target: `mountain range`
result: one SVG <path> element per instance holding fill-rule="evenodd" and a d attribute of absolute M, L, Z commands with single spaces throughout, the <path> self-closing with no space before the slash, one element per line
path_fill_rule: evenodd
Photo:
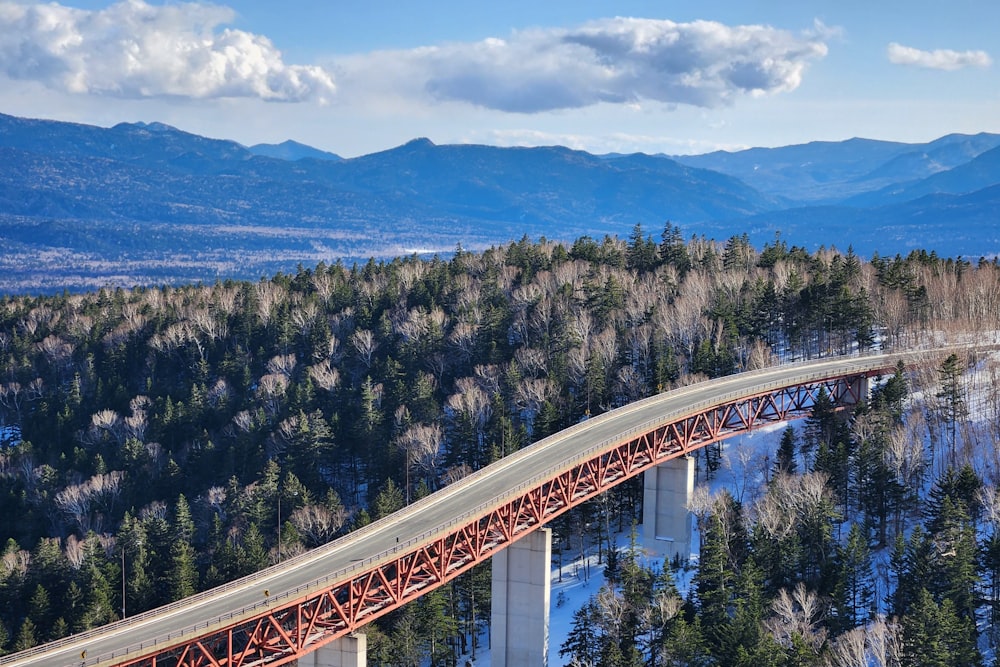
<path fill-rule="evenodd" d="M 919 247 L 942 255 L 991 258 L 1000 253 L 1000 134 L 950 135 L 921 145 L 860 139 L 690 156 L 591 154 L 562 147 L 508 148 L 474 145 L 436 145 L 423 138 L 386 151 L 348 159 L 295 142 L 247 147 L 232 141 L 205 138 L 159 123 L 120 124 L 110 128 L 0 115 L 0 292 L 79 290 L 107 284 L 156 284 L 257 277 L 319 263 L 483 248 L 525 236 L 570 241 L 580 236 L 628 235 L 637 223 L 656 240 L 668 220 L 690 233 L 721 239 L 746 232 L 758 245 L 780 235 L 787 242 L 807 247 L 852 245 L 862 255 L 904 253 Z"/>

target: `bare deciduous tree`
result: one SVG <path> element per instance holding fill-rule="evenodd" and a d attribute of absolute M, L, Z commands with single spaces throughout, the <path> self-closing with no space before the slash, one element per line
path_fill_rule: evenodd
<path fill-rule="evenodd" d="M 234 415 L 232 419 L 233 425 L 240 431 L 244 433 L 248 433 L 252 431 L 255 426 L 255 420 L 249 411 L 243 410 Z"/>
<path fill-rule="evenodd" d="M 444 435 L 440 423 L 432 424 L 414 424 L 408 427 L 396 440 L 397 446 L 405 453 L 407 484 L 406 494 L 408 502 L 410 492 L 409 473 L 411 466 L 416 466 L 430 476 L 436 469 L 439 454 Z"/>
<path fill-rule="evenodd" d="M 449 396 L 445 405 L 446 412 L 458 413 L 464 415 L 475 428 L 478 436 L 482 438 L 486 426 L 492 415 L 492 406 L 486 393 L 479 387 L 474 378 L 460 378 L 455 382 L 457 392 Z"/>
<path fill-rule="evenodd" d="M 458 351 L 462 359 L 467 360 L 471 358 L 475 348 L 476 339 L 479 328 L 478 324 L 463 321 L 459 321 L 455 325 L 449 335 L 449 341 Z"/>
<path fill-rule="evenodd" d="M 59 510 L 74 521 L 82 533 L 86 533 L 92 530 L 100 532 L 104 515 L 96 510 L 103 509 L 108 512 L 112 511 L 115 502 L 121 493 L 121 484 L 124 477 L 124 471 L 112 471 L 108 473 L 96 475 L 82 483 L 68 486 L 55 495 L 54 501 Z"/>
<path fill-rule="evenodd" d="M 459 465 L 448 467 L 440 477 L 441 485 L 446 486 L 455 483 L 468 476 L 474 472 L 471 467 L 466 464 L 459 464 Z"/>
<path fill-rule="evenodd" d="M 765 622 L 765 626 L 780 644 L 787 648 L 791 648 L 797 636 L 817 654 L 826 641 L 827 630 L 819 625 L 825 614 L 825 609 L 816 593 L 807 589 L 803 582 L 799 582 L 791 592 L 786 589 L 782 589 L 772 604 L 773 616 Z"/>
<path fill-rule="evenodd" d="M 62 374 L 68 369 L 71 364 L 74 351 L 74 346 L 60 337 L 55 335 L 49 335 L 37 344 L 39 350 L 45 358 L 47 362 L 57 373 Z"/>
<path fill-rule="evenodd" d="M 91 418 L 91 424 L 85 436 L 85 441 L 90 444 L 97 444 L 107 437 L 112 439 L 119 446 L 124 442 L 126 435 L 126 429 L 125 424 L 118 413 L 109 409 L 104 409 L 93 414 Z"/>
<path fill-rule="evenodd" d="M 903 643 L 902 628 L 896 619 L 887 620 L 880 618 L 866 627 L 867 633 L 867 642 L 874 667 L 900 667 L 902 663 Z"/>
<path fill-rule="evenodd" d="M 289 380 L 293 377 L 294 371 L 297 365 L 297 360 L 294 354 L 286 354 L 272 357 L 267 363 L 267 370 L 269 374 L 279 374 L 284 376 Z"/>
<path fill-rule="evenodd" d="M 370 369 L 374 353 L 378 346 L 377 342 L 374 335 L 370 330 L 362 329 L 356 331 L 348 338 L 357 355 L 366 368 Z"/>
<path fill-rule="evenodd" d="M 86 540 L 80 540 L 73 533 L 66 537 L 64 553 L 68 561 L 73 568 L 77 570 L 82 566 L 86 556 Z"/>
<path fill-rule="evenodd" d="M 629 610 L 629 606 L 626 600 L 609 587 L 602 587 L 596 597 L 598 616 L 598 623 L 606 634 L 617 639 L 620 634 L 625 617 Z"/>
<path fill-rule="evenodd" d="M 281 400 L 286 392 L 289 383 L 289 379 L 286 375 L 278 373 L 270 373 L 261 377 L 258 384 L 256 395 L 269 418 L 278 415 Z"/>
<path fill-rule="evenodd" d="M 515 404 L 522 412 L 529 434 L 531 433 L 534 420 L 539 410 L 546 400 L 554 394 L 554 388 L 550 379 L 546 378 L 526 378 L 519 382 L 515 390 Z"/>
<path fill-rule="evenodd" d="M 218 516 L 223 519 L 226 517 L 225 504 L 227 497 L 226 489 L 220 486 L 216 486 L 208 489 L 203 497 L 205 505 L 211 509 Z"/>
<path fill-rule="evenodd" d="M 347 518 L 346 510 L 341 507 L 336 512 L 322 505 L 307 505 L 293 510 L 289 519 L 301 535 L 313 546 L 324 544 L 334 538 L 345 522 Z"/>
<path fill-rule="evenodd" d="M 336 367 L 331 367 L 329 359 L 325 359 L 307 368 L 310 376 L 317 386 L 331 393 L 340 384 L 340 374 Z"/>
<path fill-rule="evenodd" d="M 31 555 L 29 551 L 25 550 L 17 550 L 13 551 L 5 551 L 0 562 L 0 581 L 12 575 L 16 575 L 22 577 L 27 573 L 31 562 Z"/>
<path fill-rule="evenodd" d="M 206 398 L 209 405 L 214 408 L 218 408 L 230 401 L 232 397 L 232 391 L 226 378 L 219 378 L 211 388 L 207 391 Z"/>
<path fill-rule="evenodd" d="M 257 315 L 259 320 L 265 327 L 269 325 L 272 317 L 277 306 L 284 302 L 287 297 L 287 292 L 285 288 L 275 283 L 267 281 L 261 281 L 255 284 L 254 292 L 257 300 Z"/>
<path fill-rule="evenodd" d="M 831 492 L 827 486 L 828 476 L 824 473 L 809 473 L 802 475 L 777 474 L 773 479 L 766 494 L 756 502 L 753 508 L 758 523 L 770 537 L 779 540 L 789 535 L 799 523 L 813 516 L 821 507 L 834 504 Z"/>

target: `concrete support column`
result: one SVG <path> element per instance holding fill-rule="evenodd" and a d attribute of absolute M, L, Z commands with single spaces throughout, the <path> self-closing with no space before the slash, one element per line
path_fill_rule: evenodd
<path fill-rule="evenodd" d="M 367 639 L 366 634 L 358 633 L 353 635 L 341 637 L 319 648 L 311 653 L 313 662 L 310 663 L 308 657 L 299 660 L 300 667 L 366 667 L 367 663 L 366 657 Z"/>
<path fill-rule="evenodd" d="M 691 524 L 690 513 L 687 508 L 693 494 L 695 462 L 693 457 L 688 456 L 669 460 L 644 472 L 643 515 L 643 543 L 647 550 L 670 559 L 678 557 L 682 560 L 689 558 L 691 553 Z"/>
<path fill-rule="evenodd" d="M 871 397 L 872 382 L 870 377 L 864 377 L 859 380 L 860 387 L 859 388 L 859 398 L 866 403 L 870 401 Z"/>
<path fill-rule="evenodd" d="M 551 529 L 541 527 L 492 557 L 491 666 L 496 667 L 547 666 L 551 567 Z"/>

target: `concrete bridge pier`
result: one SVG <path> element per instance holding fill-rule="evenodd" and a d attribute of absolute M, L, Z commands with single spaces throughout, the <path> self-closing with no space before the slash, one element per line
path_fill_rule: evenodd
<path fill-rule="evenodd" d="M 493 667 L 547 666 L 551 569 L 551 529 L 541 528 L 527 535 L 492 557 L 491 661 Z"/>
<path fill-rule="evenodd" d="M 695 461 L 690 455 L 669 460 L 644 472 L 643 515 L 643 545 L 647 551 L 672 559 L 678 557 L 682 560 L 689 558 L 691 553 L 691 517 L 687 508 L 693 494 L 694 483 Z"/>
<path fill-rule="evenodd" d="M 859 379 L 858 382 L 859 387 L 858 392 L 861 401 L 869 402 L 871 398 L 872 382 L 871 378 L 866 376 Z"/>
<path fill-rule="evenodd" d="M 357 633 L 353 635 L 341 637 L 319 648 L 308 656 L 299 660 L 299 667 L 366 667 L 367 638 L 365 634 Z"/>

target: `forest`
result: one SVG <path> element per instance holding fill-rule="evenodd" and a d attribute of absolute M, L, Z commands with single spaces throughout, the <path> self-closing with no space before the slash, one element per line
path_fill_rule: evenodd
<path fill-rule="evenodd" d="M 915 252 L 890 258 L 788 246 L 779 236 L 758 250 L 742 235 L 720 242 L 691 235 L 668 222 L 656 239 L 637 224 L 628 239 L 581 237 L 571 244 L 526 238 L 474 254 L 459 247 L 448 258 L 405 258 L 347 266 L 336 262 L 252 281 L 3 297 L 0 306 L 0 653 L 9 653 L 129 616 L 253 572 L 376 520 L 538 439 L 584 419 L 657 392 L 770 364 L 836 354 L 966 342 L 973 352 L 933 360 L 923 371 L 887 377 L 853 414 L 836 413 L 822 396 L 805 424 L 786 430 L 770 461 L 741 460 L 747 483 L 713 496 L 700 489 L 692 508 L 701 534 L 700 560 L 650 571 L 634 543 L 615 551 L 611 532 L 627 529 L 640 518 L 641 480 L 632 480 L 554 522 L 554 559 L 598 550 L 610 584 L 575 613 L 573 634 L 560 651 L 566 664 L 650 667 L 689 665 L 982 665 L 992 660 L 1000 634 L 1000 364 L 984 349 L 1000 326 L 1000 265 Z M 460 655 L 482 650 L 489 617 L 488 563 L 366 628 L 372 665 L 458 665 Z M 720 445 L 704 450 L 697 463 L 705 476 L 738 458 Z M 692 582 L 684 593 L 676 585 L 681 574 Z"/>

